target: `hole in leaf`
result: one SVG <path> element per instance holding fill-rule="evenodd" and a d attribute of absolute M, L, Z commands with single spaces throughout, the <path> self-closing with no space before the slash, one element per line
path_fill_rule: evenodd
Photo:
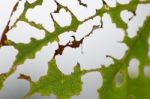
<path fill-rule="evenodd" d="M 138 77 L 139 71 L 139 61 L 136 59 L 132 59 L 129 64 L 128 71 L 129 77 L 132 79 L 134 79 Z"/>
<path fill-rule="evenodd" d="M 135 37 L 137 34 L 138 29 L 139 31 L 139 27 L 142 27 L 146 18 L 146 17 L 150 15 L 150 8 L 149 4 L 141 5 L 143 4 L 139 5 L 138 6 L 135 12 L 136 13 L 136 17 L 135 15 L 131 20 L 130 22 L 129 20 L 128 26 L 127 33 L 128 31 L 128 36 L 131 38 Z"/>
<path fill-rule="evenodd" d="M 122 19 L 125 23 L 128 23 L 131 17 L 132 18 L 133 17 L 133 13 L 127 10 L 122 10 L 124 11 L 121 11 L 120 15 Z"/>
<path fill-rule="evenodd" d="M 58 12 L 60 13 L 55 13 L 53 14 L 54 18 L 58 23 L 61 27 L 69 26 L 71 23 L 72 18 L 70 13 L 65 10 L 66 9 L 62 9 Z"/>
<path fill-rule="evenodd" d="M 123 81 L 123 74 L 122 76 L 121 72 L 118 72 L 115 77 L 115 81 L 116 87 L 122 86 L 121 85 Z"/>
<path fill-rule="evenodd" d="M 144 74 L 146 77 L 150 77 L 150 66 L 146 66 L 144 69 Z"/>
<path fill-rule="evenodd" d="M 56 11 L 56 5 L 54 1 L 52 0 L 48 1 L 50 0 L 43 0 L 43 2 L 41 6 L 36 6 L 35 8 L 31 9 L 28 10 L 26 14 L 26 18 L 31 22 L 33 21 L 34 22 L 37 24 L 41 24 L 45 29 L 51 32 L 52 32 L 56 29 L 54 29 L 54 24 L 49 14 L 50 13 L 54 11 L 55 9 Z"/>
<path fill-rule="evenodd" d="M 32 27 L 28 24 L 22 21 L 20 21 L 17 23 L 17 27 L 15 28 L 14 28 L 7 33 L 7 38 L 12 41 L 16 43 L 29 43 L 31 40 L 31 38 L 34 38 L 38 40 L 43 39 L 45 36 L 45 32 L 42 30 L 38 30 L 37 28 L 33 27 Z"/>

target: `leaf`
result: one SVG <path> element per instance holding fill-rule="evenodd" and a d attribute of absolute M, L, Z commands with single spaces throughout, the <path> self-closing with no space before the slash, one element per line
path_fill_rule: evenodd
<path fill-rule="evenodd" d="M 50 33 L 46 30 L 45 29 L 46 34 L 45 38 L 43 40 L 39 40 L 39 41 L 33 39 L 29 44 L 15 44 L 15 48 L 18 49 L 19 53 L 17 56 L 17 58 L 14 64 L 14 66 L 21 64 L 23 64 L 25 60 L 30 58 L 34 58 L 35 55 L 37 51 L 38 51 L 45 45 L 49 43 L 47 42 L 51 42 L 58 41 L 58 36 L 62 33 L 66 32 L 67 31 L 76 31 L 79 25 L 83 23 L 84 21 L 82 22 L 78 21 L 78 20 L 68 8 L 61 6 L 63 5 L 58 4 L 58 8 L 61 9 L 59 8 L 64 8 L 71 13 L 72 17 L 72 22 L 70 26 L 67 26 L 63 28 L 60 27 L 57 22 L 53 19 L 55 28 L 55 31 L 52 33 Z M 113 21 L 117 24 L 118 27 L 123 27 L 121 28 L 126 29 L 126 25 L 122 20 L 121 22 L 120 14 L 117 14 L 122 10 L 127 9 L 134 10 L 136 7 L 138 2 L 136 1 L 138 0 L 133 0 L 132 2 L 126 5 L 117 5 L 117 7 L 113 8 L 109 11 L 108 12 L 108 14 L 109 12 L 111 16 Z M 34 23 L 35 22 L 28 22 L 27 19 L 21 19 L 23 20 L 30 24 L 30 25 L 35 27 L 39 29 L 45 28 L 40 25 L 39 27 L 39 25 Z M 105 11 L 104 11 L 100 9 L 97 13 L 99 15 L 103 14 L 103 13 L 107 12 L 106 8 L 105 10 L 104 8 Z M 27 3 L 25 7 L 27 7 L 28 9 L 29 4 Z M 31 7 L 34 7 L 35 5 L 35 4 L 39 4 L 37 3 L 34 4 L 34 6 L 32 5 Z M 114 16 L 118 15 L 118 17 L 116 17 Z M 103 11 L 101 12 L 100 13 L 99 11 Z"/>
<path fill-rule="evenodd" d="M 92 72 L 98 71 L 102 73 L 103 79 L 103 87 L 98 90 L 100 98 L 101 99 L 150 99 L 149 91 L 150 93 L 150 78 L 144 76 L 143 70 L 145 66 L 150 65 L 150 60 L 148 56 L 148 39 L 150 35 L 150 18 L 149 16 L 145 22 L 143 27 L 139 29 L 137 36 L 131 39 L 126 35 L 124 41 L 130 49 L 126 53 L 123 59 L 117 60 L 112 57 L 114 60 L 114 64 L 110 65 L 109 67 L 105 67 L 88 70 L 81 70 L 79 65 L 75 66 L 74 72 L 69 75 L 63 74 L 57 67 L 56 63 L 54 59 L 49 62 L 48 74 L 42 77 L 36 82 L 32 82 L 29 76 L 22 74 L 21 78 L 29 78 L 30 86 L 30 90 L 26 97 L 29 97 L 36 93 L 40 93 L 41 95 L 45 95 L 47 96 L 52 94 L 56 95 L 58 99 L 69 99 L 71 96 L 80 94 L 82 84 L 81 80 L 81 76 L 87 73 Z M 150 3 L 150 0 L 143 1 L 135 0 L 131 0 L 129 4 L 117 4 L 116 7 L 111 8 L 105 3 L 102 8 L 97 10 L 95 15 L 91 16 L 83 21 L 79 21 L 73 13 L 66 7 L 60 4 L 55 0 L 57 5 L 57 9 L 54 13 L 59 13 L 59 10 L 63 8 L 70 13 L 72 17 L 72 21 L 70 26 L 62 27 L 55 21 L 53 17 L 53 13 L 50 13 L 50 15 L 54 23 L 55 31 L 51 33 L 42 26 L 42 25 L 35 22 L 30 22 L 25 16 L 28 9 L 33 8 L 43 3 L 43 0 L 37 0 L 31 4 L 27 1 L 26 1 L 24 10 L 20 16 L 11 28 L 15 27 L 18 21 L 23 21 L 36 28 L 45 31 L 45 37 L 41 40 L 37 40 L 32 38 L 30 43 L 26 44 L 22 43 L 15 43 L 10 41 L 9 45 L 13 45 L 18 51 L 15 62 L 9 72 L 4 74 L 0 74 L 0 89 L 1 89 L 5 80 L 12 74 L 16 71 L 18 65 L 22 64 L 28 59 L 34 58 L 37 52 L 40 50 L 50 42 L 59 41 L 58 36 L 62 33 L 70 31 L 76 31 L 79 26 L 85 22 L 97 16 L 102 17 L 104 13 L 108 13 L 111 17 L 114 24 L 115 23 L 118 28 L 122 28 L 126 33 L 127 24 L 123 22 L 120 16 L 121 11 L 126 10 L 132 11 L 134 15 L 138 4 L 145 4 Z M 136 58 L 140 61 L 139 72 L 139 76 L 135 79 L 131 79 L 128 75 L 127 70 L 129 62 L 132 58 Z M 122 74 L 120 85 L 116 85 L 115 78 L 118 73 Z M 86 7 L 86 4 L 82 3 L 82 1 L 78 0 L 79 4 Z"/>
<path fill-rule="evenodd" d="M 148 39 L 150 35 L 150 28 L 149 30 L 150 22 L 150 17 L 148 17 L 144 24 L 144 25 L 138 32 L 137 36 L 132 39 L 126 36 L 125 40 L 123 41 L 128 45 L 129 49 L 126 53 L 123 59 L 119 60 L 115 60 L 115 64 L 114 64 L 107 68 L 105 67 L 102 68 L 101 71 L 104 80 L 102 88 L 99 89 L 100 99 L 149 99 L 150 97 L 150 93 L 149 95 L 150 89 L 150 78 L 144 76 L 143 70 L 145 65 L 150 65 L 150 60 L 148 56 Z M 137 78 L 133 79 L 131 79 L 128 75 L 127 70 L 129 63 L 129 61 L 133 58 L 134 58 L 138 59 L 140 63 L 139 70 L 139 75 Z M 116 86 L 115 80 L 115 76 L 116 76 L 119 71 L 123 76 L 123 82 L 122 80 L 120 87 Z"/>
<path fill-rule="evenodd" d="M 80 69 L 80 66 L 78 65 L 74 68 L 74 72 L 69 75 L 65 75 L 57 68 L 55 60 L 54 59 L 49 62 L 49 67 L 47 75 L 40 78 L 40 80 L 36 82 L 31 82 L 31 87 L 30 91 L 28 95 L 29 96 L 33 95 L 35 93 L 40 93 L 42 95 L 47 95 L 47 96 L 53 93 L 54 94 L 56 95 L 58 99 L 69 99 L 69 97 L 73 96 L 71 95 L 76 95 L 80 93 L 81 89 L 82 82 L 81 81 L 81 77 L 82 73 Z"/>
<path fill-rule="evenodd" d="M 122 20 L 120 15 L 121 11 L 126 10 L 130 10 L 128 11 L 134 12 L 135 11 L 137 6 L 139 2 L 139 0 L 131 0 L 129 4 L 119 4 L 117 3 L 116 7 L 112 7 L 112 8 L 105 4 L 104 5 L 102 9 L 97 10 L 97 15 L 101 16 L 105 13 L 109 13 L 113 22 L 114 23 L 115 23 L 118 28 L 122 28 L 125 32 L 127 28 L 127 24 L 123 21 Z"/>

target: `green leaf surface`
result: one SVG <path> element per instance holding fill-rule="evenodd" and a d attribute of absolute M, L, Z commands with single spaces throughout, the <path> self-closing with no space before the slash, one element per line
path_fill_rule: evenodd
<path fill-rule="evenodd" d="M 56 60 L 52 59 L 48 64 L 48 70 L 47 75 L 42 77 L 36 82 L 30 81 L 30 89 L 29 93 L 25 97 L 27 98 L 32 96 L 33 94 L 38 93 L 44 96 L 48 96 L 52 94 L 56 95 L 58 99 L 68 99 L 74 95 L 79 95 L 82 89 L 82 84 L 81 77 L 85 74 L 91 72 L 101 72 L 103 79 L 103 83 L 102 87 L 98 91 L 100 99 L 150 99 L 150 77 L 146 77 L 143 70 L 145 66 L 150 66 L 150 60 L 148 56 L 148 52 L 149 48 L 148 39 L 150 36 L 150 17 L 148 17 L 144 23 L 143 27 L 139 28 L 139 30 L 134 38 L 129 38 L 126 34 L 123 42 L 128 46 L 128 50 L 123 58 L 119 60 L 113 58 L 114 60 L 114 64 L 112 64 L 108 67 L 102 66 L 102 68 L 93 69 L 89 70 L 81 70 L 79 65 L 75 66 L 74 71 L 70 75 L 66 75 L 61 72 L 58 68 L 56 64 Z M 51 43 L 55 41 L 59 41 L 58 36 L 65 32 L 72 31 L 76 31 L 80 25 L 89 20 L 94 18 L 98 16 L 102 17 L 104 13 L 108 13 L 111 17 L 112 21 L 116 24 L 117 28 L 121 28 L 126 33 L 127 28 L 127 24 L 122 20 L 120 15 L 121 11 L 126 10 L 133 12 L 135 14 L 138 4 L 146 4 L 150 3 L 150 0 L 141 1 L 137 0 L 132 0 L 127 4 L 121 4 L 117 3 L 116 7 L 110 7 L 105 3 L 102 8 L 97 10 L 95 15 L 91 16 L 83 21 L 79 21 L 75 15 L 66 7 L 62 5 L 55 1 L 58 7 L 57 11 L 50 13 L 50 15 L 54 23 L 55 31 L 51 33 L 47 30 L 42 25 L 35 22 L 31 22 L 26 18 L 26 14 L 28 10 L 36 7 L 42 5 L 43 0 L 37 0 L 31 4 L 27 1 L 25 2 L 24 9 L 22 13 L 11 28 L 14 28 L 19 21 L 27 22 L 29 25 L 45 32 L 45 36 L 42 40 L 37 40 L 33 38 L 31 40 L 28 44 L 20 43 L 15 43 L 11 41 L 9 45 L 14 46 L 18 51 L 18 55 L 17 53 L 16 59 L 10 71 L 4 74 L 0 74 L 0 89 L 2 89 L 4 81 L 11 75 L 16 71 L 17 67 L 22 64 L 28 59 L 33 59 L 38 51 L 39 51 L 45 46 L 49 43 Z M 72 15 L 72 21 L 70 26 L 61 27 L 54 19 L 52 15 L 54 13 L 59 13 L 59 10 L 63 8 Z M 140 61 L 139 70 L 139 74 L 137 78 L 131 79 L 128 74 L 128 68 L 130 60 L 134 58 Z M 116 77 L 119 72 L 121 75 L 120 83 L 118 86 L 116 83 Z M 83 3 L 79 0 L 80 4 Z"/>
<path fill-rule="evenodd" d="M 107 68 L 103 67 L 101 70 L 102 75 L 104 80 L 102 88 L 99 89 L 100 97 L 100 99 L 149 99 L 150 97 L 150 78 L 145 76 L 144 73 L 144 66 L 150 65 L 150 60 L 148 56 L 148 47 L 149 47 L 148 43 L 148 39 L 150 35 L 150 28 L 149 30 L 150 24 L 150 17 L 148 17 L 144 24 L 144 25 L 138 32 L 136 37 L 132 38 L 132 39 L 126 36 L 125 41 L 129 48 L 129 49 L 126 53 L 123 59 L 119 60 L 115 60 L 115 64 L 114 64 Z M 140 63 L 139 70 L 139 76 L 136 78 L 130 78 L 128 74 L 127 69 L 129 65 L 129 63 L 132 58 L 134 58 L 138 59 Z M 120 85 L 121 86 L 117 86 L 115 80 L 115 76 L 116 76 L 119 71 L 122 75 L 122 79 L 123 79 Z"/>
<path fill-rule="evenodd" d="M 31 82 L 31 88 L 29 94 L 29 96 L 35 93 L 40 93 L 42 95 L 48 95 L 52 94 L 52 93 L 56 95 L 58 99 L 69 99 L 69 97 L 73 96 L 71 95 L 76 95 L 80 93 L 81 89 L 82 82 L 81 81 L 81 77 L 82 73 L 80 69 L 80 66 L 78 65 L 74 68 L 74 72 L 69 75 L 64 75 L 57 67 L 55 60 L 51 60 L 49 63 L 49 67 L 47 75 L 40 78 L 39 81 L 35 82 Z"/>

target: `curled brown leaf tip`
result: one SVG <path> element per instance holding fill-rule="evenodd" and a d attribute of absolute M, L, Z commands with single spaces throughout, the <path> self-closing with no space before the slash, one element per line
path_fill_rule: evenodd
<path fill-rule="evenodd" d="M 103 4 L 103 5 L 107 5 L 108 4 L 104 1 L 106 0 L 102 0 Z"/>
<path fill-rule="evenodd" d="M 4 42 L 8 39 L 7 38 L 6 34 L 9 30 L 9 25 L 8 27 L 9 23 L 9 21 L 5 28 L 2 34 L 2 36 L 0 40 L 0 46 L 8 45 Z"/>
<path fill-rule="evenodd" d="M 64 48 L 68 45 L 59 45 L 59 46 L 57 50 L 55 50 L 54 57 L 58 55 L 62 55 Z"/>
<path fill-rule="evenodd" d="M 17 78 L 20 79 L 26 80 L 30 82 L 31 80 L 30 76 L 22 74 L 19 74 L 21 75 Z"/>

